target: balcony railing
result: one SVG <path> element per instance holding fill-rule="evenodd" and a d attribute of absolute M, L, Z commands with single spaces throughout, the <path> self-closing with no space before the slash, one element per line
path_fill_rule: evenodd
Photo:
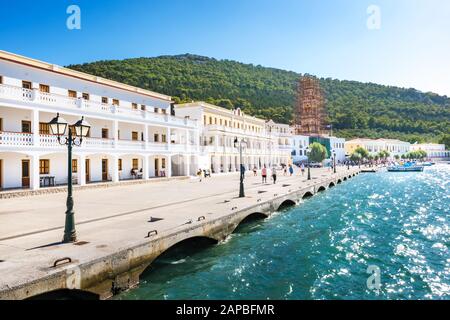
<path fill-rule="evenodd" d="M 144 141 L 126 140 L 118 140 L 118 146 L 119 148 L 130 149 L 144 149 L 146 148 L 146 144 Z"/>
<path fill-rule="evenodd" d="M 34 137 L 33 133 L 8 132 L 0 131 L 0 146 L 29 147 L 56 148 L 64 148 L 58 141 L 58 137 L 56 135 L 46 134 L 38 134 L 38 144 L 34 144 Z M 169 149 L 169 143 L 163 143 L 139 141 L 127 140 L 117 140 L 117 147 L 119 149 L 142 151 L 140 150 L 163 152 L 169 151 L 182 152 L 196 149 L 196 145 L 171 144 Z M 92 149 L 103 149 L 108 150 L 117 148 L 114 139 L 110 139 L 91 137 L 83 138 L 83 142 L 81 148 Z M 61 141 L 65 141 L 65 136 L 61 137 Z"/>
<path fill-rule="evenodd" d="M 13 146 L 32 146 L 34 141 L 33 140 L 33 134 L 31 133 L 9 132 L 6 132 L 2 131 L 4 132 L 0 132 L 0 145 Z"/>
<path fill-rule="evenodd" d="M 0 84 L 0 98 L 10 100 L 29 103 L 34 103 L 53 106 L 60 108 L 77 109 L 84 109 L 84 110 L 98 113 L 111 114 L 116 114 L 132 118 L 144 119 L 157 122 L 182 126 L 197 127 L 197 121 L 186 118 L 181 118 L 166 114 L 161 114 L 146 110 L 135 109 L 102 103 L 81 98 L 72 98 L 67 96 L 51 93 L 42 92 L 36 89 L 32 89 L 32 90 L 10 85 Z"/>

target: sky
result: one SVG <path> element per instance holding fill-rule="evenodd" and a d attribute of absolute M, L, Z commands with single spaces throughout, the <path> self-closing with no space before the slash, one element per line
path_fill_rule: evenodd
<path fill-rule="evenodd" d="M 221 59 L 226 59 L 345 80 L 353 80 L 412 88 L 450 96 L 450 1 L 446 0 L 218 0 L 58 0 L 22 1 L 0 0 L 0 49 L 60 65 L 64 65 L 102 60 L 190 53 Z M 71 4 L 80 7 L 80 29 L 68 29 L 67 20 L 74 21 L 66 11 Z"/>

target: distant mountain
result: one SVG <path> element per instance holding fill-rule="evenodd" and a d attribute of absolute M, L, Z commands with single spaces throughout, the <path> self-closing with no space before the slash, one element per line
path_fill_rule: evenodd
<path fill-rule="evenodd" d="M 292 119 L 297 82 L 301 74 L 288 71 L 225 60 L 220 60 L 196 55 L 187 54 L 183 55 L 103 61 L 69 66 L 69 68 L 173 96 L 176 102 L 185 102 L 193 100 L 202 100 L 228 108 L 240 107 L 250 114 L 289 124 Z M 450 98 L 432 93 L 425 93 L 412 89 L 407 89 L 353 81 L 344 81 L 329 78 L 320 80 L 326 95 L 329 118 L 339 136 L 346 137 L 376 137 L 398 138 L 411 141 L 436 141 L 449 134 L 450 122 Z"/>

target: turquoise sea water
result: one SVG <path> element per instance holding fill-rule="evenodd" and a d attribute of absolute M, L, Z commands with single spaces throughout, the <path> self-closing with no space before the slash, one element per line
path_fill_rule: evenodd
<path fill-rule="evenodd" d="M 144 274 L 140 287 L 120 295 L 117 299 L 450 299 L 450 239 L 449 214 L 450 194 L 449 190 L 450 166 L 441 165 L 426 169 L 424 173 L 391 173 L 363 174 L 308 200 L 297 207 L 275 214 L 271 218 L 245 224 L 225 242 L 200 248 L 181 247 L 162 257 Z M 370 265 L 379 267 L 381 274 L 381 288 L 378 292 L 367 288 L 367 269 Z"/>

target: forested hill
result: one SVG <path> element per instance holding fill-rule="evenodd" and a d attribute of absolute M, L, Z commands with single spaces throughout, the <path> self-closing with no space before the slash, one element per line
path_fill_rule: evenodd
<path fill-rule="evenodd" d="M 202 100 L 228 108 L 240 107 L 250 114 L 289 124 L 292 118 L 297 82 L 301 75 L 294 72 L 225 60 L 220 60 L 190 54 L 177 56 L 164 56 L 153 58 L 141 58 L 122 60 L 101 61 L 79 65 L 71 65 L 69 68 L 173 96 L 176 102 L 184 102 L 194 100 Z M 423 93 L 413 89 L 405 89 L 352 81 L 342 81 L 328 78 L 320 80 L 327 98 L 327 108 L 330 120 L 339 136 L 348 138 L 357 136 L 398 138 L 413 141 L 436 141 L 441 139 L 445 134 L 449 134 L 450 122 L 450 98 L 430 93 Z"/>

